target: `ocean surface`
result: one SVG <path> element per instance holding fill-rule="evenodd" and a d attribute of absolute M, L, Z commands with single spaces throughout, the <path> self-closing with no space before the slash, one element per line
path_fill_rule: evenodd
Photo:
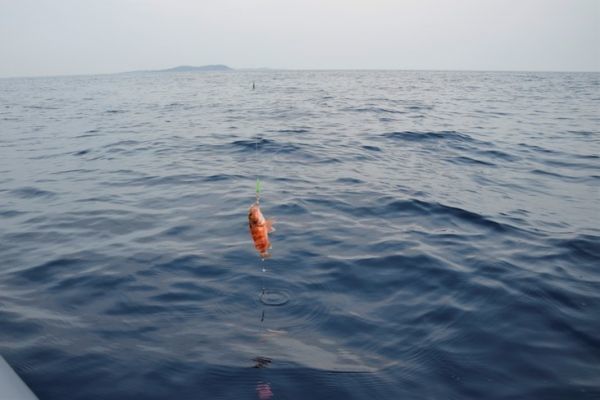
<path fill-rule="evenodd" d="M 600 399 L 600 73 L 579 73 L 372 71 L 240 71 L 216 73 L 146 73 L 94 76 L 0 79 L 0 352 L 41 400 L 99 399 Z M 271 259 L 261 261 L 252 245 L 246 213 L 254 200 L 256 176 L 262 180 L 262 213 L 276 219 Z"/>

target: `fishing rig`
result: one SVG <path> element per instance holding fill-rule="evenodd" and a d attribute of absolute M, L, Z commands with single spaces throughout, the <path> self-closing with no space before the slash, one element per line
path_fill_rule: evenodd
<path fill-rule="evenodd" d="M 264 254 L 261 254 L 261 269 L 262 273 L 261 280 L 261 290 L 259 299 L 264 305 L 271 306 L 280 306 L 285 304 L 289 301 L 289 297 L 284 291 L 274 290 L 268 290 L 265 285 L 265 276 L 267 271 Z M 262 190 L 262 184 L 259 176 L 257 174 L 255 186 L 255 204 L 259 206 Z M 256 154 L 256 158 L 258 161 L 258 153 L 259 137 L 257 137 L 255 142 Z M 261 319 L 261 323 L 264 319 L 264 310 Z"/>

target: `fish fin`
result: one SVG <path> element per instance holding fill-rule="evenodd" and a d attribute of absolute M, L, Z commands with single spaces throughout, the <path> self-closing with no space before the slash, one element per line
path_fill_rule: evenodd
<path fill-rule="evenodd" d="M 275 229 L 273 225 L 275 221 L 274 219 L 267 219 L 266 222 L 267 231 L 270 233 L 275 231 Z"/>

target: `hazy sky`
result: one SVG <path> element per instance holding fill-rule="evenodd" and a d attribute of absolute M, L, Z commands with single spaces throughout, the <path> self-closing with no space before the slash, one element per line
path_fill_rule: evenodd
<path fill-rule="evenodd" d="M 234 68 L 255 67 L 314 69 L 444 69 L 499 70 L 600 70 L 600 0 L 0 0 L 0 76 L 54 75 L 121 72 L 130 70 L 167 68 L 178 65 L 226 64 Z"/>

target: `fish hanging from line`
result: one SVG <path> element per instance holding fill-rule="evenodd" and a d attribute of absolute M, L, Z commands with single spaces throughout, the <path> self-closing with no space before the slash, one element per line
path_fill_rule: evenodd
<path fill-rule="evenodd" d="M 275 231 L 272 219 L 265 219 L 259 207 L 258 198 L 257 201 L 250 207 L 248 215 L 250 232 L 255 246 L 262 259 L 268 258 L 272 255 L 268 252 L 271 248 L 271 244 L 269 240 L 268 234 Z"/>

